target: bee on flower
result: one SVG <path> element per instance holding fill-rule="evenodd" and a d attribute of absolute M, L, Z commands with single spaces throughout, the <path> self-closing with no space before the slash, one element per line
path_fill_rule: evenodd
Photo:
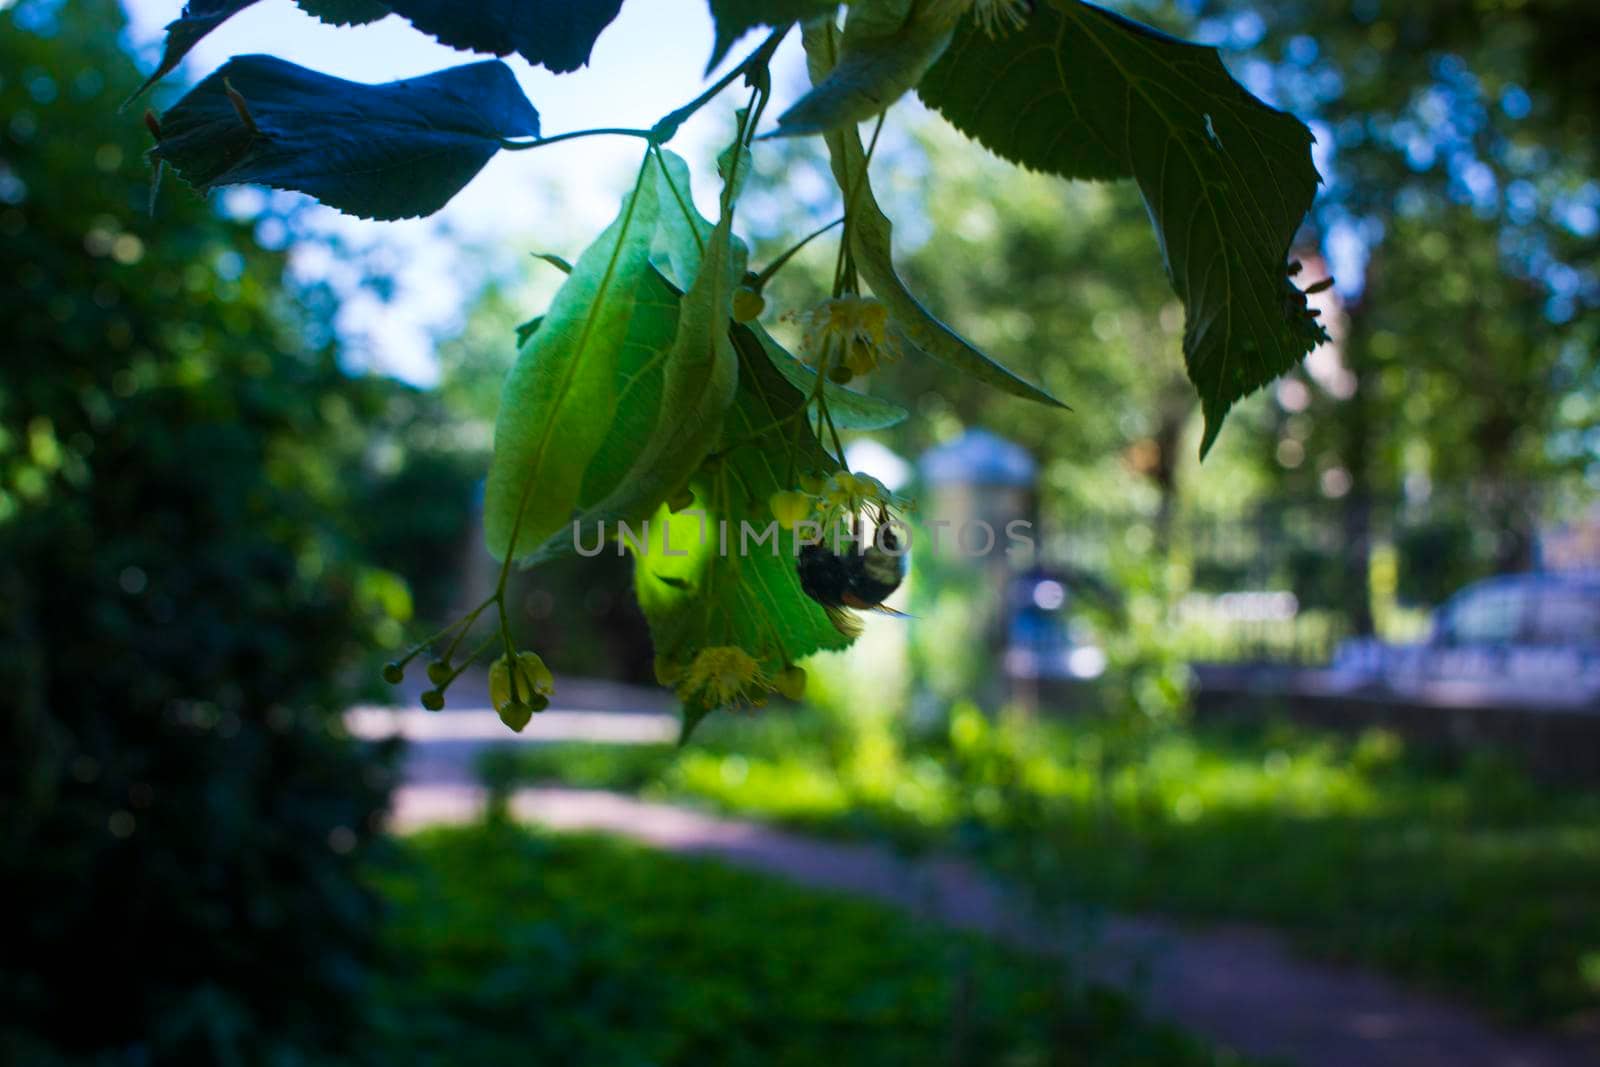
<path fill-rule="evenodd" d="M 880 523 L 889 521 L 895 513 L 914 509 L 913 502 L 892 492 L 879 480 L 869 475 L 841 470 L 835 473 L 822 482 L 817 493 L 818 501 L 817 509 L 821 514 L 825 526 L 838 521 L 853 523 L 856 517 L 869 513 Z"/>

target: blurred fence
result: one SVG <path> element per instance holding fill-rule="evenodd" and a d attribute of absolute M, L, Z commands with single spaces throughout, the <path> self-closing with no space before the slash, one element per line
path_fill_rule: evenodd
<path fill-rule="evenodd" d="M 1541 521 L 1538 502 L 1550 495 L 1536 486 L 1486 499 L 1476 492 L 1435 493 L 1426 499 L 1276 501 L 1234 516 L 1180 516 L 1164 525 L 1147 515 L 1106 515 L 1075 518 L 1069 529 L 1046 533 L 1040 543 L 1040 565 L 1067 573 L 1110 575 L 1117 557 L 1145 555 L 1156 559 L 1164 542 L 1186 570 L 1188 589 L 1176 605 L 1172 637 L 1181 654 L 1192 661 L 1325 664 L 1343 639 L 1368 632 L 1393 641 L 1416 640 L 1426 633 L 1431 611 L 1467 584 L 1496 573 L 1539 568 L 1600 569 L 1600 506 Z"/>

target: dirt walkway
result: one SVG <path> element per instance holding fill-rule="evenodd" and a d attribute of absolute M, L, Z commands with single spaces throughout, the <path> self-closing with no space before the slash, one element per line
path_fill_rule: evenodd
<path fill-rule="evenodd" d="M 1511 1034 L 1490 1027 L 1466 1011 L 1365 972 L 1295 958 L 1275 936 L 1251 928 L 1186 929 L 1163 920 L 1111 917 L 1072 942 L 1071 951 L 1097 976 L 1141 994 L 1153 1014 L 1247 1055 L 1280 1057 L 1303 1067 L 1597 1067 L 1600 1049 L 1545 1036 Z M 511 808 L 516 818 L 560 831 L 592 831 L 613 834 L 676 853 L 705 856 L 807 885 L 870 897 L 926 918 L 1035 950 L 1063 944 L 1026 920 L 1020 907 L 991 879 L 958 860 L 906 860 L 882 845 L 815 840 L 744 820 L 722 818 L 614 793 L 564 789 L 528 789 L 515 794 Z M 399 831 L 476 819 L 482 810 L 482 791 L 458 783 L 404 787 L 396 796 L 393 823 Z"/>

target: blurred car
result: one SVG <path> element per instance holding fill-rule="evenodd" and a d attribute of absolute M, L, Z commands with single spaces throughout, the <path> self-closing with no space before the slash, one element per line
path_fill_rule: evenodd
<path fill-rule="evenodd" d="M 1035 569 L 1014 577 L 1009 590 L 1004 667 L 1010 678 L 1044 681 L 1089 681 L 1099 677 L 1106 669 L 1107 657 L 1083 621 L 1073 618 L 1073 600 L 1085 596 L 1106 597 L 1104 590 L 1087 588 L 1083 577 Z"/>
<path fill-rule="evenodd" d="M 1419 644 L 1395 645 L 1372 639 L 1346 641 L 1337 649 L 1330 671 L 1344 689 L 1377 688 L 1408 698 L 1507 705 L 1530 704 L 1600 711 L 1600 573 L 1530 573 L 1489 578 L 1463 588 L 1434 613 L 1429 639 Z"/>

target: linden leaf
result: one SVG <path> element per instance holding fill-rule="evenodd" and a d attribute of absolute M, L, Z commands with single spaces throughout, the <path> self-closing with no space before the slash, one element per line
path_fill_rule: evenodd
<path fill-rule="evenodd" d="M 345 212 L 367 218 L 394 219 L 432 214 L 465 186 L 500 148 L 501 138 L 538 136 L 538 115 L 503 62 L 487 61 L 450 68 L 422 77 L 375 85 L 344 81 L 267 55 L 237 56 L 201 82 L 160 118 L 160 139 L 149 155 L 172 165 L 184 179 L 201 192 L 226 184 L 256 183 L 303 192 Z"/>
<path fill-rule="evenodd" d="M 1024 29 L 990 37 L 969 18 L 918 89 L 924 100 L 968 135 L 1014 163 L 1069 178 L 1134 178 L 1147 203 L 1171 281 L 1187 312 L 1183 346 L 1189 376 L 1200 394 L 1206 423 L 1201 455 L 1211 448 L 1230 405 L 1293 367 L 1326 336 L 1285 271 L 1289 249 L 1320 182 L 1311 158 L 1311 132 L 1298 120 L 1259 101 L 1231 78 L 1215 49 L 1188 43 L 1079 0 L 1041 3 Z"/>
<path fill-rule="evenodd" d="M 838 429 L 881 430 L 897 425 L 909 417 L 906 409 L 890 401 L 862 393 L 827 380 L 823 386 L 830 416 Z M 815 389 L 816 371 L 784 348 L 758 323 L 750 323 L 749 328 L 778 372 L 802 395 L 809 397 Z"/>
<path fill-rule="evenodd" d="M 737 646 L 755 657 L 767 679 L 776 679 L 785 667 L 814 652 L 847 648 L 851 641 L 834 628 L 819 605 L 802 591 L 796 570 L 797 548 L 793 532 L 777 530 L 767 505 L 772 493 L 789 488 L 793 471 L 830 474 L 839 468 L 803 422 L 797 435 L 775 433 L 769 428 L 800 409 L 806 400 L 773 366 L 753 331 L 736 324 L 730 332 L 739 361 L 738 389 L 724 421 L 721 458 L 695 475 L 695 507 L 673 514 L 662 508 L 650 519 L 648 539 L 635 546 L 635 589 L 650 626 L 658 660 L 682 668 L 707 647 Z M 692 701 L 684 706 L 685 737 L 712 708 Z"/>
<path fill-rule="evenodd" d="M 707 70 L 714 68 L 725 56 L 735 41 L 747 31 L 762 25 L 777 27 L 807 20 L 836 12 L 839 5 L 838 0 L 710 0 L 711 13 L 715 23 L 715 42 Z"/>
<path fill-rule="evenodd" d="M 487 543 L 496 558 L 526 558 L 569 522 L 580 502 L 587 467 L 607 438 L 618 402 L 616 371 L 640 294 L 653 282 L 649 251 L 656 227 L 659 202 L 655 183 L 644 181 L 626 199 L 616 220 L 581 256 L 517 358 L 503 389 L 484 506 Z"/>
<path fill-rule="evenodd" d="M 373 22 L 390 14 L 390 8 L 378 0 L 295 0 L 300 7 L 321 20 L 334 25 L 343 26 L 359 25 Z"/>
<path fill-rule="evenodd" d="M 738 380 L 738 361 L 728 335 L 731 297 L 737 275 L 732 263 L 732 196 L 729 192 L 719 221 L 693 259 L 694 281 L 679 303 L 677 333 L 664 359 L 659 412 L 650 435 L 634 440 L 638 458 L 616 488 L 587 515 L 586 519 L 633 521 L 643 519 L 685 485 L 719 439 L 724 413 L 733 399 Z M 682 221 L 693 230 L 700 216 L 683 203 L 662 203 L 662 231 Z"/>
<path fill-rule="evenodd" d="M 823 78 L 812 77 L 815 87 L 780 116 L 776 136 L 824 133 L 867 120 L 886 109 L 917 84 L 949 44 L 956 22 L 950 13 L 960 8 L 940 0 L 862 0 L 852 5 L 833 61 Z M 831 20 L 817 24 L 832 29 Z"/>
<path fill-rule="evenodd" d="M 515 53 L 558 74 L 573 71 L 587 63 L 598 36 L 617 16 L 623 0 L 482 0 L 476 3 L 463 3 L 458 0 L 384 0 L 394 11 L 408 19 L 420 30 L 457 49 L 503 55 Z"/>
<path fill-rule="evenodd" d="M 132 102 L 174 69 L 197 43 L 233 15 L 253 4 L 257 0 L 189 0 L 182 10 L 180 17 L 167 25 L 163 56 L 158 66 L 127 102 Z M 296 0 L 300 7 L 325 22 L 341 26 L 354 25 L 374 21 L 389 14 L 389 8 L 376 0 Z"/>
<path fill-rule="evenodd" d="M 856 266 L 876 297 L 885 304 L 905 339 L 922 352 L 978 380 L 1019 397 L 1057 406 L 1063 406 L 1046 392 L 998 364 L 927 311 L 908 290 L 894 268 L 892 257 L 892 224 L 876 202 L 867 174 L 866 157 L 856 130 L 844 128 L 825 136 L 833 172 L 851 213 L 850 240 Z M 807 24 L 802 34 L 813 83 L 822 81 L 832 69 L 837 51 L 837 30 L 826 22 Z"/>
<path fill-rule="evenodd" d="M 162 57 L 156 68 L 134 93 L 127 103 L 131 103 L 174 69 L 198 42 L 233 15 L 256 2 L 256 0 L 189 0 L 182 9 L 179 18 L 166 25 L 166 38 Z"/>

